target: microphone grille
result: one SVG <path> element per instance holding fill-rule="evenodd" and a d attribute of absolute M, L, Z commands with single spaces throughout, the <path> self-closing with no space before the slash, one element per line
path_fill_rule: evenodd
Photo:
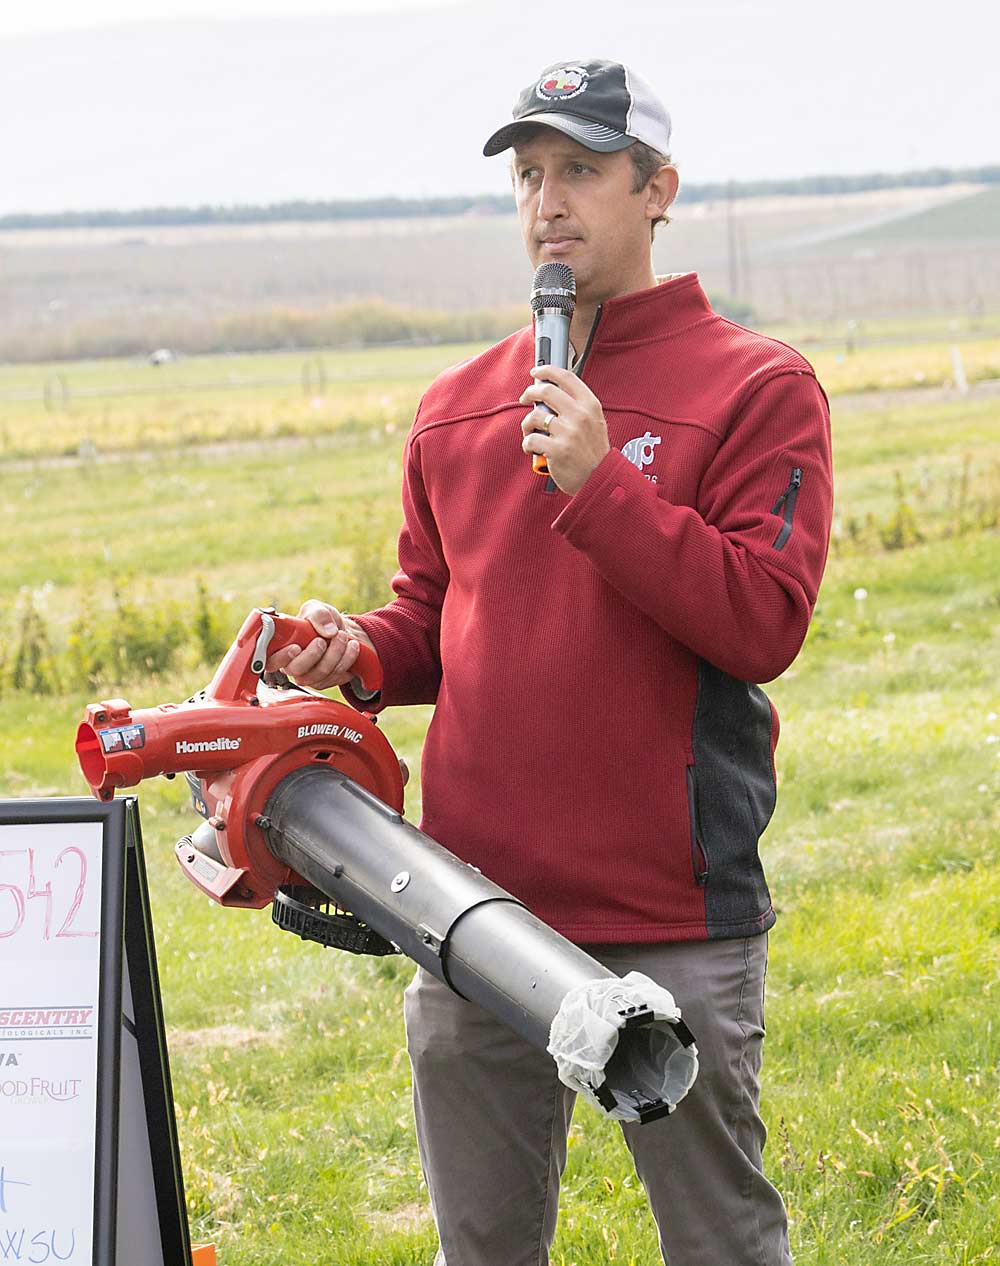
<path fill-rule="evenodd" d="M 533 313 L 543 309 L 556 309 L 572 317 L 575 310 L 576 288 L 575 278 L 572 268 L 566 264 L 552 262 L 540 265 L 535 272 L 532 287 L 530 305 Z"/>

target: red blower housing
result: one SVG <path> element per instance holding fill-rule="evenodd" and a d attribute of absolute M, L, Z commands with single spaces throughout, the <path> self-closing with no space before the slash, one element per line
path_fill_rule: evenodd
<path fill-rule="evenodd" d="M 89 705 L 77 732 L 76 749 L 83 773 L 97 798 L 110 800 L 117 788 L 131 787 L 152 776 L 188 773 L 195 805 L 214 832 L 214 847 L 198 848 L 182 841 L 177 848 L 178 860 L 191 882 L 222 905 L 261 908 L 271 903 L 278 886 L 305 882 L 270 853 L 262 829 L 268 825 L 263 813 L 270 795 L 288 774 L 306 765 L 331 765 L 399 812 L 403 806 L 403 774 L 397 757 L 371 715 L 293 684 L 267 685 L 262 679 L 268 655 L 292 643 L 304 646 L 318 635 L 309 621 L 257 607 L 248 616 L 208 687 L 186 701 L 135 711 L 121 698 Z M 369 648 L 362 645 L 357 667 L 361 686 L 369 693 L 381 688 L 381 665 Z"/>

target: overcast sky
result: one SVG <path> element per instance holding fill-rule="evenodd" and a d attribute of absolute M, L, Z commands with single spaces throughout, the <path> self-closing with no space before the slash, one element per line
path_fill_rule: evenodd
<path fill-rule="evenodd" d="M 508 117 L 516 93 L 551 62 L 605 56 L 629 61 L 656 87 L 671 111 L 682 182 L 1000 163 L 995 63 L 1000 45 L 1000 7 L 988 0 L 953 0 L 934 9 L 905 0 L 577 0 L 550 5 L 532 0 L 290 0 L 295 16 L 283 15 L 273 0 L 34 0 L 0 5 L 0 212 L 104 207 L 496 192 L 508 188 L 503 159 L 484 160 L 481 143 Z"/>
<path fill-rule="evenodd" d="M 37 32 L 86 29 L 120 23 L 132 23 L 188 17 L 222 19 L 237 19 L 248 16 L 277 17 L 287 14 L 310 16 L 381 11 L 386 12 L 442 8 L 461 4 L 463 0 L 298 0 L 286 6 L 271 0 L 85 0 L 34 0 L 29 4 L 23 1 L 0 6 L 0 36 Z"/>

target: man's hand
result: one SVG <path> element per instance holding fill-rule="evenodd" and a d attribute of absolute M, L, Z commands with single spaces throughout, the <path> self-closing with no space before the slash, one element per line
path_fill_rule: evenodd
<path fill-rule="evenodd" d="M 600 401 L 583 381 L 570 370 L 554 366 L 535 366 L 530 372 L 537 381 L 521 395 L 520 402 L 527 405 L 546 404 L 554 411 L 552 415 L 533 409 L 522 422 L 523 451 L 528 454 L 540 453 L 546 457 L 551 477 L 563 492 L 574 496 L 610 449 L 606 423 Z"/>
<path fill-rule="evenodd" d="M 354 676 L 353 668 L 363 642 L 374 651 L 373 643 L 357 623 L 328 604 L 312 599 L 303 602 L 298 614 L 311 622 L 319 635 L 305 646 L 290 644 L 268 658 L 265 669 L 270 672 L 282 671 L 302 685 L 321 690 L 345 684 Z"/>

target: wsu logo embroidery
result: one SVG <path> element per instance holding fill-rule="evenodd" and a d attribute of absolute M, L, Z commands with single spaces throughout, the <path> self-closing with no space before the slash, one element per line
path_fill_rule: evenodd
<path fill-rule="evenodd" d="M 647 430 L 643 436 L 634 438 L 624 445 L 621 451 L 628 461 L 634 465 L 641 471 L 653 461 L 655 454 L 655 446 L 661 444 L 662 436 L 654 436 Z M 657 482 L 657 476 L 646 475 L 645 477 L 653 482 Z"/>

